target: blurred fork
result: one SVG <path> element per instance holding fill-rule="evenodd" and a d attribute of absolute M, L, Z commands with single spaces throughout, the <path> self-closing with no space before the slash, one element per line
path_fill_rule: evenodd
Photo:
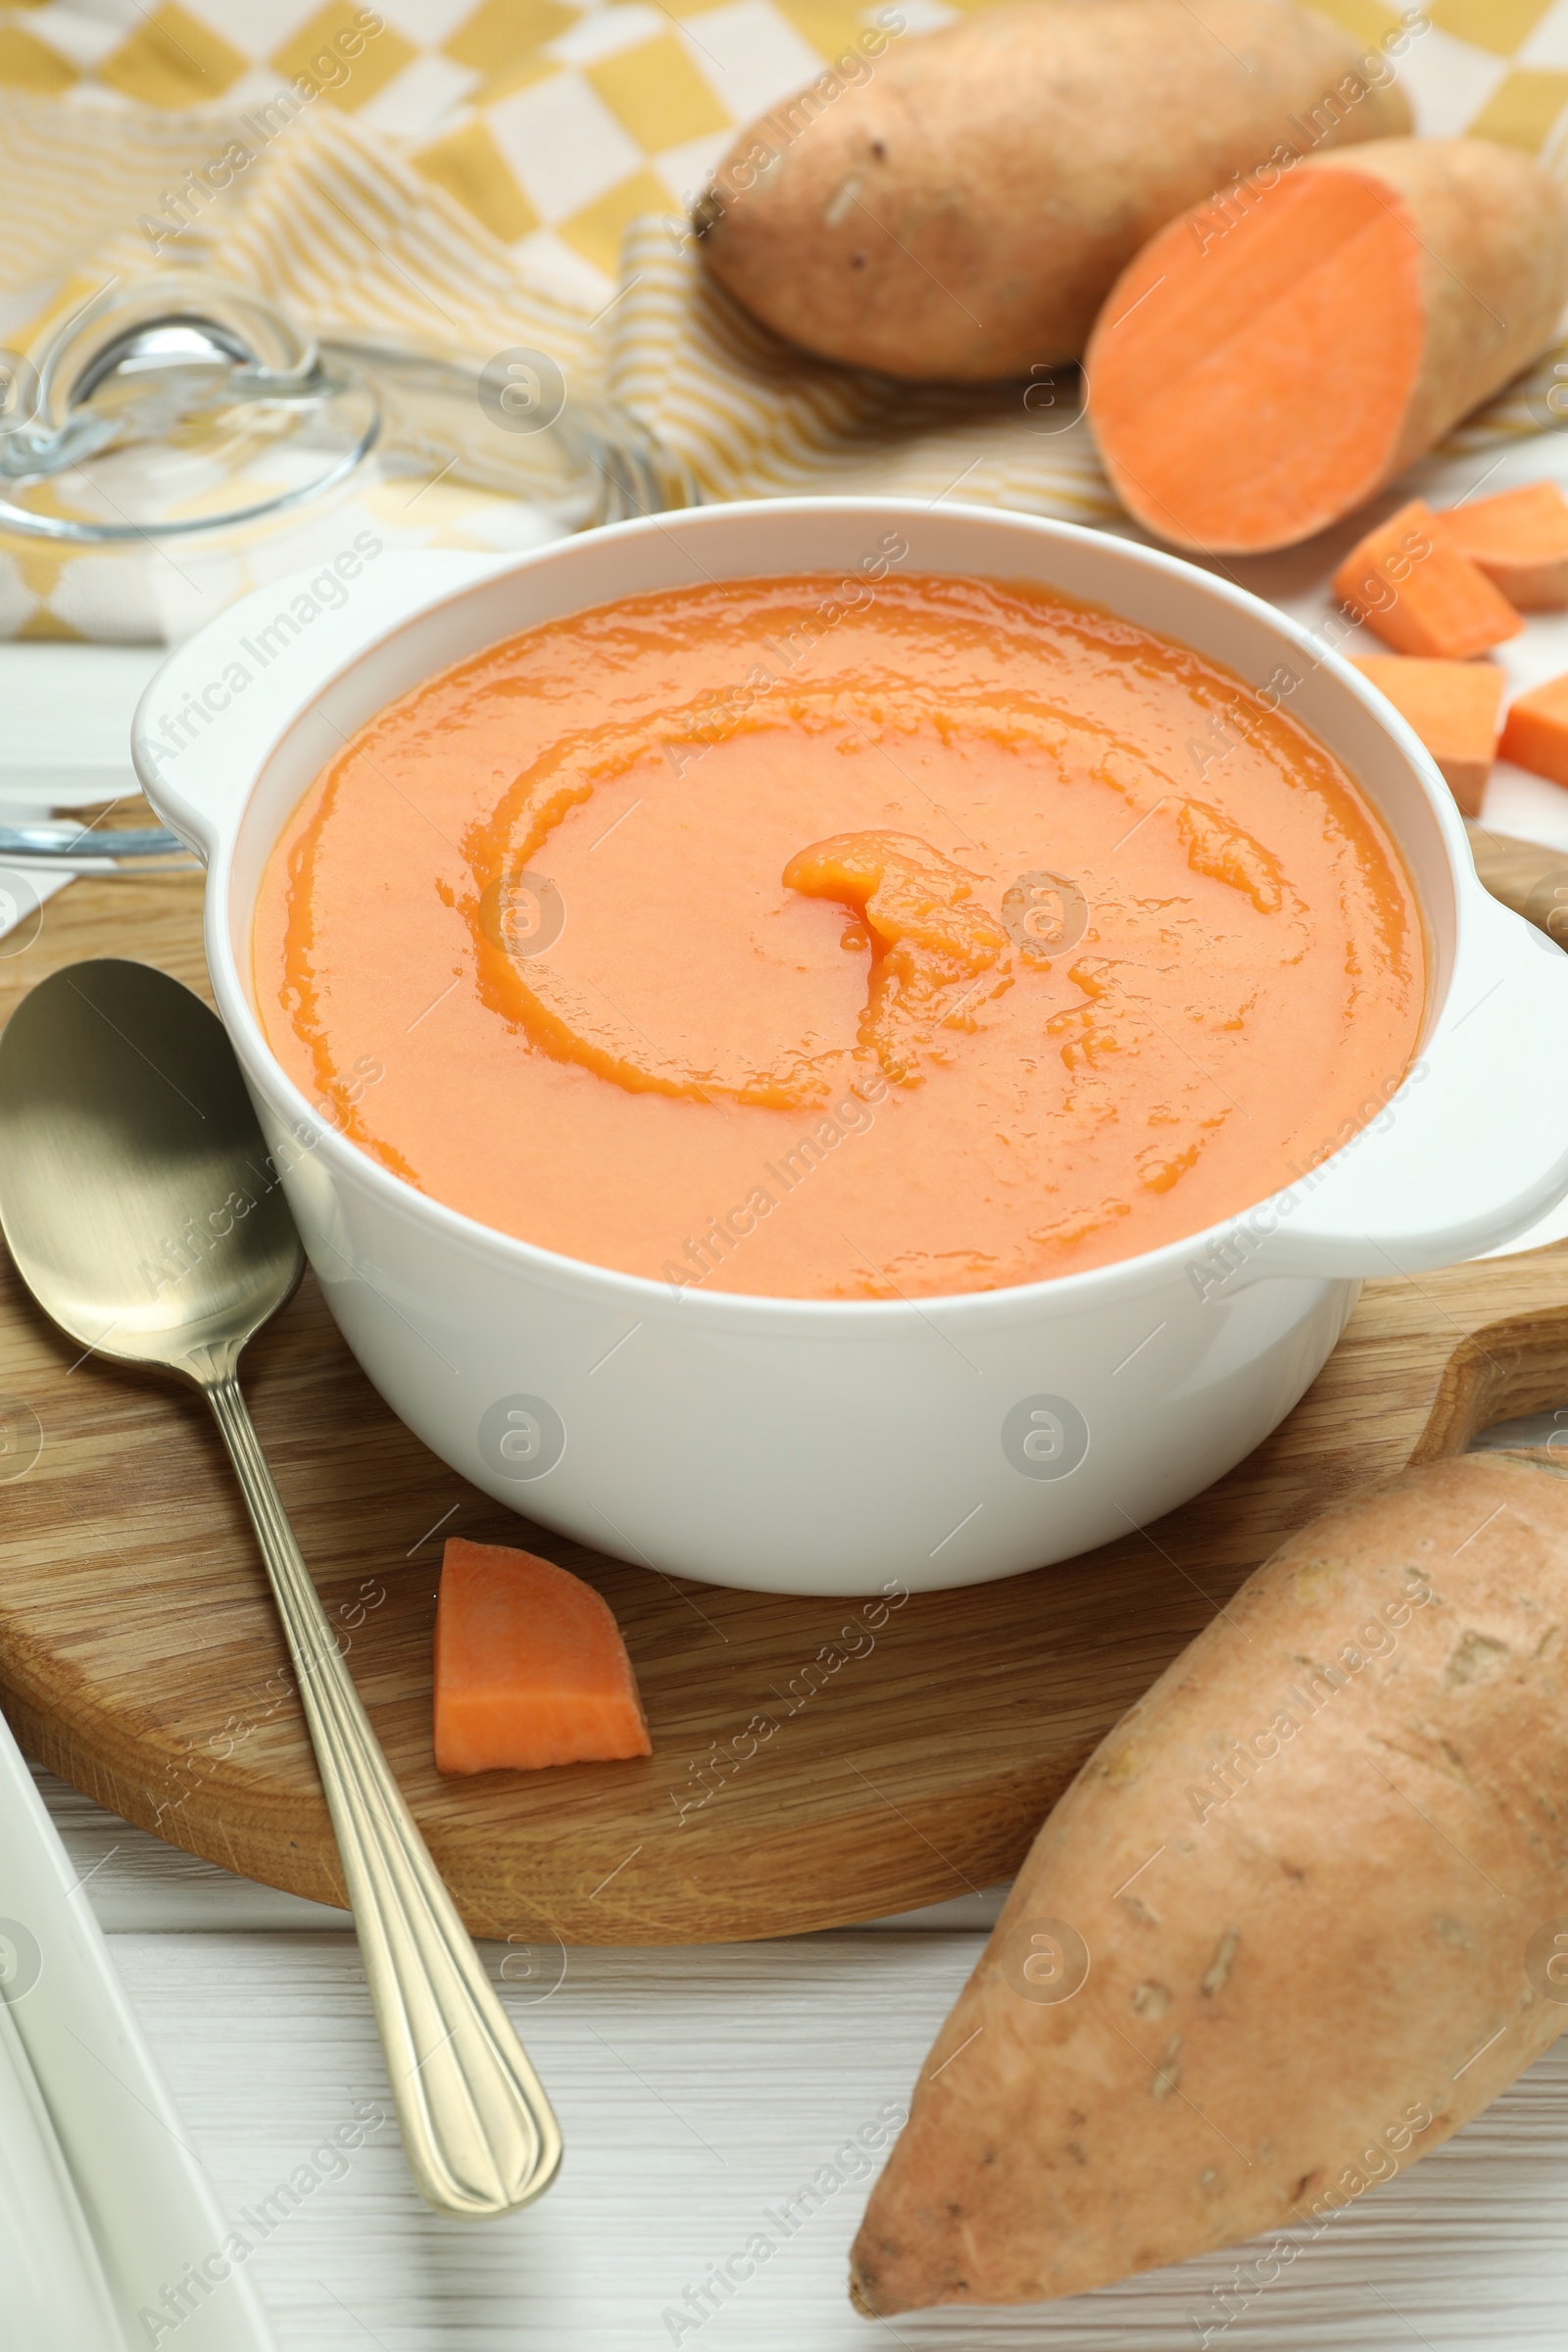
<path fill-rule="evenodd" d="M 52 865 L 85 873 L 112 873 L 122 866 L 133 869 L 141 861 L 177 858 L 194 865 L 185 845 L 173 832 L 160 826 L 104 831 L 64 819 L 0 825 L 0 863 Z"/>

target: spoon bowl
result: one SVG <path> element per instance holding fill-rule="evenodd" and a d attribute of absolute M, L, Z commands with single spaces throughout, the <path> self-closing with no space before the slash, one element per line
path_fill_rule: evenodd
<path fill-rule="evenodd" d="M 192 993 L 153 968 L 115 958 L 70 966 L 31 991 L 0 1037 L 0 1219 L 19 1269 L 44 1310 L 81 1345 L 102 1355 L 195 1374 L 192 1354 L 239 1348 L 290 1297 L 304 1268 L 304 1251 L 221 1024 Z"/>
<path fill-rule="evenodd" d="M 157 969 L 104 958 L 61 969 L 30 992 L 0 1038 L 0 1225 L 24 1280 L 44 1310 L 88 1351 L 187 1376 L 206 1396 L 238 1476 L 275 1598 L 332 1820 L 411 2170 L 429 2203 L 461 2218 L 493 2218 L 532 2201 L 554 2179 L 563 2148 L 555 2118 L 387 1766 L 295 1540 L 252 1425 L 236 1377 L 243 1346 L 288 1298 L 303 1272 L 303 1250 L 221 1023 L 193 994 Z"/>

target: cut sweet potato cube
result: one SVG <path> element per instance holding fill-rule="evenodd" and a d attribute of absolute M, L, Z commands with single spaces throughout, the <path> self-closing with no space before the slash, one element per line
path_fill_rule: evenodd
<path fill-rule="evenodd" d="M 1568 674 L 1564 674 L 1517 698 L 1508 711 L 1499 747 L 1500 757 L 1560 785 L 1568 786 Z"/>
<path fill-rule="evenodd" d="M 1409 723 L 1433 757 L 1463 814 L 1478 816 L 1495 752 L 1504 676 L 1500 669 L 1480 662 L 1452 662 L 1386 655 L 1351 658 L 1354 665 L 1379 689 Z"/>
<path fill-rule="evenodd" d="M 435 1627 L 434 1746 L 437 1768 L 446 1773 L 472 1773 L 504 1768 L 531 1770 L 553 1765 L 647 1755 L 652 1749 L 636 1681 L 614 1615 L 598 1592 L 572 1574 L 525 1550 L 449 1539 L 445 1545 Z"/>
<path fill-rule="evenodd" d="M 1464 661 L 1517 635 L 1526 624 L 1482 570 L 1448 544 L 1429 507 L 1414 500 L 1358 542 L 1334 576 L 1334 590 L 1345 606 L 1398 653 L 1437 660 Z"/>
<path fill-rule="evenodd" d="M 1568 500 L 1555 482 L 1539 482 L 1437 513 L 1436 523 L 1446 542 L 1483 570 L 1516 611 L 1568 610 Z"/>

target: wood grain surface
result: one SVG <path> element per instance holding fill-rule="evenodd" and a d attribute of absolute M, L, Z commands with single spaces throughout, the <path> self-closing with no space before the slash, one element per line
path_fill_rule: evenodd
<path fill-rule="evenodd" d="M 1568 1402 L 1568 1243 L 1525 1256 L 1370 1284 L 1334 1357 L 1283 1428 L 1225 1480 L 1166 1519 L 1078 1560 L 987 1587 L 911 1596 L 877 1620 L 875 1604 L 720 1591 L 613 1562 L 519 1520 L 456 1477 L 398 1423 L 352 1362 L 312 1280 L 247 1353 L 244 1384 L 282 1494 L 379 1736 L 470 1928 L 483 1935 L 613 1945 L 730 1940 L 827 1927 L 981 1888 L 1015 1870 L 1044 1812 L 1105 1730 L 1287 1532 L 1329 1501 L 1420 1456 L 1459 1448 L 1485 1423 Z M 217 1434 L 195 1393 L 85 1357 L 35 1310 L 8 1262 L 0 1268 L 0 1699 L 26 1749 L 119 1815 L 242 1874 L 328 1903 L 344 1899 L 329 1825 L 264 1576 Z M 446 1780 L 435 1773 L 430 1742 L 430 1641 L 441 1543 L 451 1533 L 530 1545 L 593 1581 L 620 1619 L 648 1706 L 655 1753 L 630 1763 Z M 48 971 L 92 953 L 138 956 L 204 989 L 197 878 L 79 883 L 44 908 L 39 936 L 0 961 L 0 1013 Z"/>

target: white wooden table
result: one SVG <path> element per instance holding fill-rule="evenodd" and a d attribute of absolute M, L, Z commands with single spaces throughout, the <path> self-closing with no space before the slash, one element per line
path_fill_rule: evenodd
<path fill-rule="evenodd" d="M 766 1944 L 536 1954 L 536 1980 L 501 1980 L 502 1947 L 486 1956 L 561 2114 L 568 2149 L 561 2180 L 536 2209 L 501 2224 L 466 2225 L 436 2217 L 416 2196 L 388 2121 L 352 2156 L 310 2162 L 339 2124 L 392 2112 L 354 1941 L 339 1914 L 253 1886 L 159 1844 L 40 1772 L 39 1781 L 224 2210 L 260 2243 L 250 2266 L 285 2352 L 648 2352 L 700 2340 L 703 2352 L 843 2352 L 882 2340 L 930 2352 L 1188 2352 L 1205 2340 L 1234 2352 L 1351 2352 L 1416 2344 L 1503 2352 L 1561 2352 L 1568 2339 L 1568 2043 L 1561 2044 L 1476 2124 L 1414 2171 L 1361 2200 L 1270 2283 L 1225 2294 L 1250 2254 L 1235 2250 L 1044 2310 L 970 2317 L 920 2315 L 869 2328 L 845 2300 L 846 2253 L 868 2187 L 863 2176 L 832 2186 L 819 2170 L 887 2101 L 904 2102 L 938 2024 L 981 1947 L 982 1928 L 951 1924 L 836 1933 Z M 761 2231 L 777 2249 L 706 2319 L 686 2295 Z M 791 2202 L 813 2180 L 826 2190 L 814 2211 Z"/>
<path fill-rule="evenodd" d="M 354 1941 L 343 1915 L 254 1886 L 158 1843 L 41 1773 L 38 1779 L 223 2208 L 259 2244 L 250 2268 L 286 2352 L 648 2352 L 700 2341 L 703 2352 L 837 2352 L 881 2341 L 935 2352 L 1188 2352 L 1206 2343 L 1233 2352 L 1351 2352 L 1414 2344 L 1487 2352 L 1564 2352 L 1568 2345 L 1568 2041 L 1446 2148 L 1350 2208 L 1265 2284 L 1243 2248 L 1043 2310 L 966 2317 L 923 2314 L 870 2327 L 846 2302 L 846 2255 L 869 2185 L 833 2155 L 890 2101 L 903 2105 L 940 2022 L 977 1955 L 997 1898 L 968 1898 L 910 1923 L 758 1945 L 534 1954 L 529 1977 L 498 1946 L 486 1956 L 561 2115 L 568 2152 L 560 2180 L 538 2207 L 500 2225 L 463 2225 L 436 2217 L 416 2198 L 404 2166 Z M 151 657 L 81 653 L 94 673 L 89 743 L 18 734 L 0 752 L 0 794 L 28 799 L 38 760 L 56 742 L 44 800 L 98 799 L 113 789 L 111 739 Z M 1502 770 L 1487 813 L 1505 827 L 1568 844 L 1568 801 L 1538 780 Z M 761 2232 L 774 2248 L 745 2284 L 703 2300 L 704 2280 Z M 355 2154 L 313 2158 L 339 2125 L 383 2116 Z M 15 705 L 28 653 L 0 647 L 0 706 Z M 49 709 L 83 707 L 47 680 Z M 1543 1240 L 1568 1228 L 1562 1210 L 1537 1230 Z"/>

